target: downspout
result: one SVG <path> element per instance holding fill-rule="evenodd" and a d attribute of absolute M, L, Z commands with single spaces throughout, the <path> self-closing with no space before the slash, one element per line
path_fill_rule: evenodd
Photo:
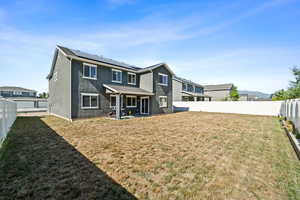
<path fill-rule="evenodd" d="M 70 56 L 70 121 L 72 121 L 72 59 Z"/>

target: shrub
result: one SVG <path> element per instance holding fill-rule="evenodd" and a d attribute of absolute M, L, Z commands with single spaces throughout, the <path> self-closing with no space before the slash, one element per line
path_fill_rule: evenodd
<path fill-rule="evenodd" d="M 294 125 L 292 121 L 288 120 L 290 121 L 286 121 L 286 127 L 288 130 L 290 132 L 294 134 L 295 134 L 295 130 L 296 130 Z"/>

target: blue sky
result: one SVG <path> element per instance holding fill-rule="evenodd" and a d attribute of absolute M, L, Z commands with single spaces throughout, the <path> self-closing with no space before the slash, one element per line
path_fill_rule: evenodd
<path fill-rule="evenodd" d="M 286 88 L 292 77 L 290 70 L 294 65 L 300 65 L 300 0 L 213 0 L 191 1 L 151 0 L 146 1 L 138 0 L 80 0 L 76 1 L 52 0 L 0 0 L 0 85 L 15 85 L 35 89 L 40 92 L 48 90 L 48 83 L 45 77 L 49 72 L 55 45 L 59 44 L 72 48 L 82 50 L 139 66 L 144 67 L 160 62 L 167 62 L 177 75 L 202 84 L 234 83 L 240 89 L 255 90 L 271 93 L 282 88 Z"/>

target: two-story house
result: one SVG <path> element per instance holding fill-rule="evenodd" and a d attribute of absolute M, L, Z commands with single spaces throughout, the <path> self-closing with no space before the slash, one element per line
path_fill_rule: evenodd
<path fill-rule="evenodd" d="M 204 95 L 204 89 L 202 85 L 198 84 L 186 79 L 175 76 L 173 78 L 173 101 L 211 101 L 211 97 L 207 95 Z"/>
<path fill-rule="evenodd" d="M 172 112 L 172 104 L 173 100 L 172 93 L 172 78 L 174 74 L 168 66 L 169 65 L 163 63 L 144 68 L 137 67 L 110 59 L 57 45 L 54 55 L 51 70 L 47 78 L 49 81 L 49 113 L 68 119 L 83 118 L 115 114 L 118 119 L 123 115 L 148 115 Z"/>
<path fill-rule="evenodd" d="M 212 101 L 223 101 L 227 99 L 230 99 L 230 94 L 234 86 L 232 83 L 227 83 L 229 84 L 225 84 L 209 85 L 204 85 L 204 94 L 212 97 Z"/>
<path fill-rule="evenodd" d="M 21 97 L 28 98 L 26 97 L 35 98 L 37 95 L 37 91 L 20 87 L 10 86 L 3 86 L 1 87 L 0 88 L 0 97 L 9 98 L 17 98 Z"/>

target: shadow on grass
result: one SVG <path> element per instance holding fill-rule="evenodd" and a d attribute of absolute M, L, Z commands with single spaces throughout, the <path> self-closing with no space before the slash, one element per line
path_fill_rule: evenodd
<path fill-rule="evenodd" d="M 40 117 L 18 117 L 0 152 L 0 199 L 110 199 L 125 199 L 136 200 L 137 198 L 116 182 L 103 171 L 94 164 L 42 121 Z"/>

